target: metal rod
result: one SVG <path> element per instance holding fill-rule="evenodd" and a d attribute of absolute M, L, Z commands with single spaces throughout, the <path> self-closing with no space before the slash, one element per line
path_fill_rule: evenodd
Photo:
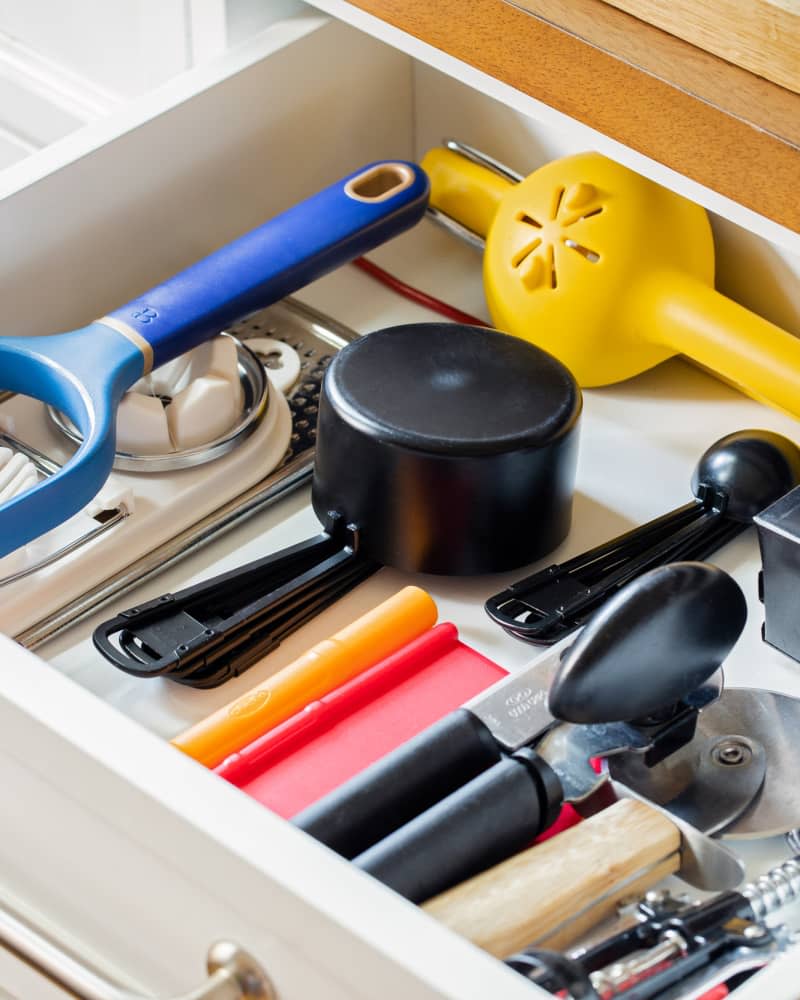
<path fill-rule="evenodd" d="M 638 980 L 667 962 L 685 956 L 688 951 L 687 941 L 675 930 L 667 930 L 661 941 L 652 948 L 635 954 L 631 957 L 616 962 L 606 968 L 592 973 L 589 977 L 593 987 L 605 1000 L 622 995 L 632 984 L 636 984 Z"/>
<path fill-rule="evenodd" d="M 125 519 L 131 514 L 125 506 L 102 512 L 112 515 L 109 518 L 79 537 L 66 544 L 19 571 L 0 578 L 0 588 L 18 581 L 31 575 L 43 568 L 52 564 L 64 556 L 76 550 L 104 533 Z"/>
<path fill-rule="evenodd" d="M 426 211 L 426 217 L 437 225 L 467 244 L 481 252 L 485 249 L 485 242 L 484 238 L 439 209 L 429 206 Z"/>
<path fill-rule="evenodd" d="M 0 444 L 4 444 L 24 455 L 33 462 L 38 471 L 45 475 L 54 475 L 62 467 L 36 448 L 18 439 L 9 433 L 0 431 Z"/>
<path fill-rule="evenodd" d="M 0 908 L 0 945 L 37 973 L 77 1000 L 153 1000 L 120 987 L 67 951 L 23 920 Z M 220 941 L 210 947 L 207 956 L 208 980 L 201 986 L 174 1000 L 278 1000 L 277 994 L 269 978 L 254 958 L 232 942 Z"/>
<path fill-rule="evenodd" d="M 499 161 L 478 149 L 453 138 L 445 138 L 442 143 L 446 148 L 481 166 L 494 172 L 512 184 L 517 184 L 524 180 L 524 175 L 518 173 Z"/>
<path fill-rule="evenodd" d="M 497 174 L 513 185 L 519 183 L 525 178 L 504 164 L 478 149 L 452 138 L 446 138 L 442 140 L 445 147 L 468 160 Z M 437 208 L 429 206 L 426 213 L 428 219 L 469 245 L 482 252 L 485 248 L 485 238 L 457 221 L 448 214 Z"/>

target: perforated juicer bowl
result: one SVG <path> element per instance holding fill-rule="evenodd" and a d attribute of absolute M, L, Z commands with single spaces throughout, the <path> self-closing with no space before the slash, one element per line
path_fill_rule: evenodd
<path fill-rule="evenodd" d="M 505 191 L 488 232 L 484 262 L 484 281 L 487 300 L 496 328 L 517 333 L 560 358 L 585 387 L 609 384 L 634 375 L 674 355 L 675 347 L 648 340 L 646 299 L 653 296 L 654 282 L 670 273 L 691 274 L 706 284 L 713 284 L 714 250 L 709 222 L 702 208 L 600 155 L 588 152 L 549 163 Z"/>
<path fill-rule="evenodd" d="M 494 323 L 502 331 L 531 341 L 565 363 L 583 387 L 601 386 L 630 378 L 679 353 L 745 392 L 800 419 L 800 339 L 714 289 L 714 249 L 709 220 L 699 206 L 599 154 L 585 153 L 554 161 L 523 178 L 475 150 L 451 141 L 426 153 L 422 163 L 431 180 L 431 208 L 471 233 L 469 242 L 485 237 L 484 288 Z"/>

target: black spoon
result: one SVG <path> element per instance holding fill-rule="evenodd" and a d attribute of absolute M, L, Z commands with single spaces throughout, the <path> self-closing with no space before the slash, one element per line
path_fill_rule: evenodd
<path fill-rule="evenodd" d="M 766 430 L 744 430 L 722 437 L 702 455 L 691 477 L 693 501 L 559 565 L 550 566 L 518 582 L 487 600 L 485 607 L 488 615 L 514 637 L 540 644 L 552 644 L 579 626 L 612 594 L 645 571 L 668 562 L 683 560 L 702 560 L 742 532 L 755 515 L 800 483 L 800 450 L 790 439 Z"/>

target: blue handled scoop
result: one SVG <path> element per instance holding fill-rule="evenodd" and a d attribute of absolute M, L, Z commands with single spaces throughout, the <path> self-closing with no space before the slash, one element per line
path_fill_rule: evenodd
<path fill-rule="evenodd" d="M 218 334 L 224 327 L 276 301 L 414 225 L 421 219 L 427 206 L 428 181 L 424 171 L 409 162 L 394 161 L 371 164 L 310 197 L 108 315 L 77 331 L 38 337 L 0 337 L 0 388 L 34 397 L 64 412 L 79 430 L 84 442 L 63 469 L 0 506 L 0 557 L 47 532 L 83 508 L 101 489 L 111 470 L 114 456 L 116 411 L 122 396 L 141 376 Z"/>

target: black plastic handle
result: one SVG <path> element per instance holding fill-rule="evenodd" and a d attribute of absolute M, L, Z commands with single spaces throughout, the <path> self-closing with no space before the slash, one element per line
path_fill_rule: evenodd
<path fill-rule="evenodd" d="M 377 569 L 378 565 L 360 554 L 358 530 L 354 525 L 345 525 L 338 515 L 330 514 L 324 532 L 311 539 L 178 592 L 165 595 L 125 611 L 97 626 L 92 637 L 97 650 L 119 669 L 138 677 L 166 676 L 185 685 L 207 688 L 216 686 L 232 676 L 237 676 L 275 647 L 290 634 Z"/>
<path fill-rule="evenodd" d="M 367 768 L 294 817 L 293 823 L 344 857 L 352 859 L 501 760 L 501 753 L 488 728 L 468 710 L 459 708 Z"/>
<path fill-rule="evenodd" d="M 677 562 L 651 570 L 630 583 L 599 610 L 564 656 L 548 691 L 548 706 L 555 719 L 585 725 L 642 720 L 661 714 L 702 686 L 717 671 L 741 635 L 747 618 L 746 598 L 735 580 L 721 569 L 710 564 L 695 562 Z"/>
<path fill-rule="evenodd" d="M 275 590 L 306 573 L 341 550 L 340 540 L 324 531 L 315 537 L 237 568 L 215 576 L 175 593 L 168 593 L 124 611 L 97 626 L 93 634 L 94 647 L 116 667 L 135 676 L 152 677 L 168 674 L 175 676 L 188 672 L 187 663 L 194 665 L 198 653 L 225 643 L 232 633 L 259 611 L 260 602 L 271 609 Z M 121 643 L 117 646 L 110 640 L 118 635 Z"/>
<path fill-rule="evenodd" d="M 554 822 L 563 801 L 560 782 L 550 766 L 532 751 L 525 749 L 507 757 L 355 858 L 354 863 L 411 901 L 420 903 L 504 860 L 522 849 Z"/>
<path fill-rule="evenodd" d="M 337 567 L 322 586 L 322 576 L 310 587 L 301 588 L 298 583 L 292 590 L 291 600 L 277 601 L 267 615 L 254 617 L 245 629 L 237 630 L 222 646 L 203 652 L 199 660 L 182 666 L 182 671 L 169 673 L 169 679 L 177 683 L 200 689 L 215 688 L 230 678 L 238 676 L 280 645 L 283 640 L 316 615 L 342 597 L 379 568 L 378 564 L 359 558 L 352 561 L 346 571 Z"/>
<path fill-rule="evenodd" d="M 550 566 L 519 581 L 485 601 L 486 613 L 509 633 L 524 640 L 542 644 L 552 643 L 578 627 L 587 612 L 595 608 L 628 581 L 653 566 L 672 561 L 672 551 L 684 548 L 686 543 L 702 544 L 705 537 L 716 532 L 721 516 L 711 503 L 696 500 L 575 557 L 564 564 Z M 738 533 L 745 526 L 737 526 Z"/>
<path fill-rule="evenodd" d="M 722 437 L 703 453 L 692 475 L 692 488 L 696 500 L 559 565 L 553 565 L 519 581 L 486 601 L 485 612 L 513 637 L 538 644 L 552 644 L 581 625 L 600 604 L 641 573 L 656 566 L 683 560 L 703 560 L 744 530 L 753 517 L 800 482 L 800 450 L 795 443 L 773 432 L 749 429 Z"/>

